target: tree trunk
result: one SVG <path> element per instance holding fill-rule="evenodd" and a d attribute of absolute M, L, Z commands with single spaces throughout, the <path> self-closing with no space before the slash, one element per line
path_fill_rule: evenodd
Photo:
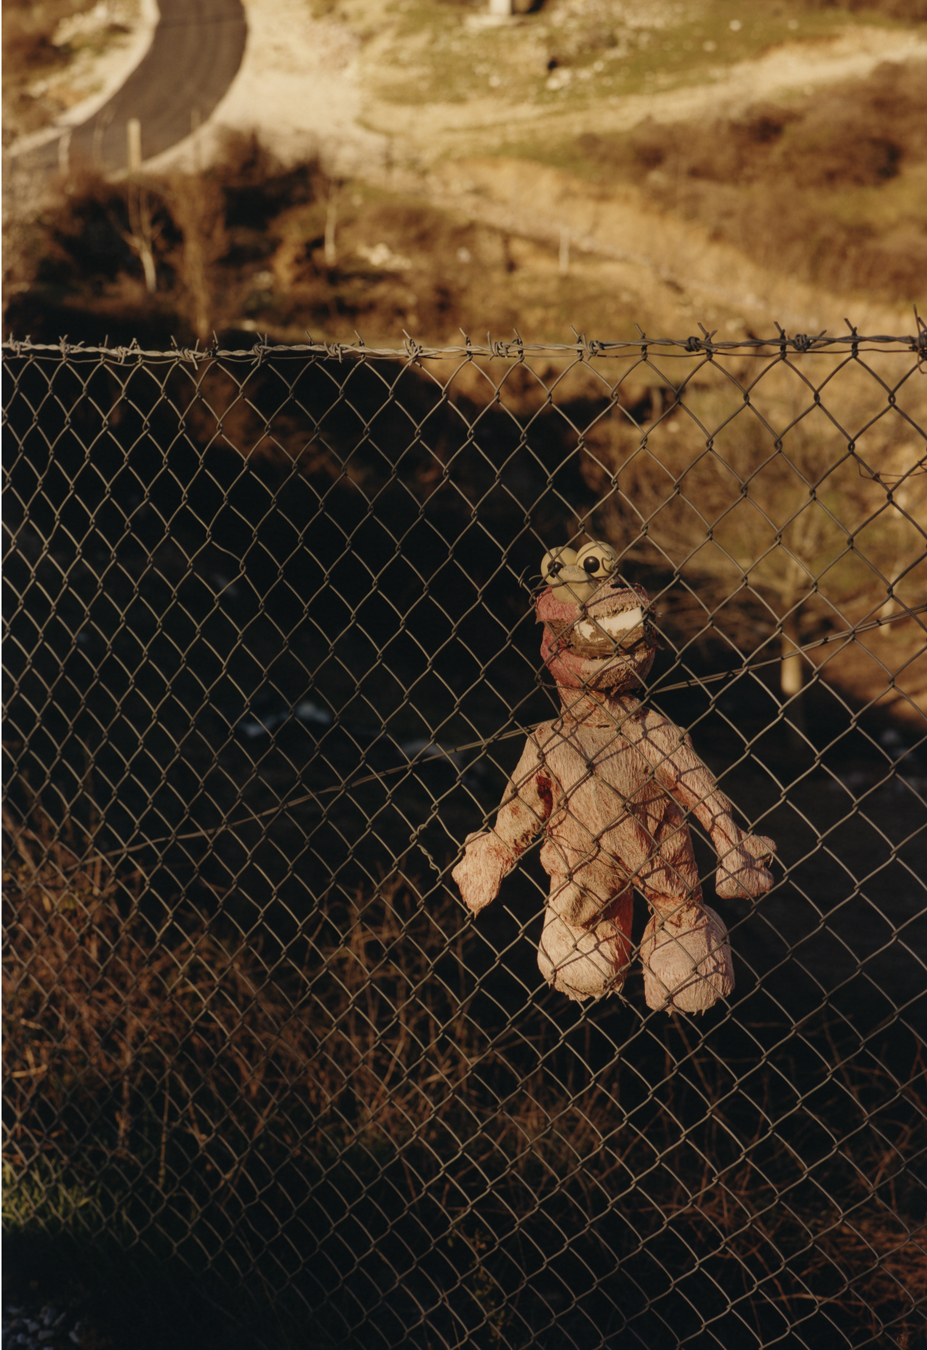
<path fill-rule="evenodd" d="M 142 266 L 146 288 L 151 295 L 157 291 L 157 278 L 154 248 L 154 242 L 159 232 L 154 219 L 154 209 L 148 189 L 140 182 L 130 180 L 127 185 L 127 207 L 129 223 L 129 233 L 122 232 L 123 237 L 136 254 Z"/>
<path fill-rule="evenodd" d="M 334 180 L 330 185 L 328 198 L 324 236 L 324 260 L 327 268 L 334 269 L 337 264 L 337 249 L 336 236 L 338 213 L 338 204 L 339 186 Z"/>
<path fill-rule="evenodd" d="M 794 750 L 798 751 L 807 744 L 805 701 L 800 695 L 805 683 L 804 657 L 799 653 L 800 639 L 797 608 L 789 611 L 782 619 L 781 636 L 780 688 L 784 705 L 788 704 L 786 712 L 788 739 Z"/>
<path fill-rule="evenodd" d="M 783 618 L 781 628 L 781 649 L 780 686 L 783 699 L 787 700 L 798 694 L 804 685 L 803 657 L 797 653 L 800 644 L 797 615 L 794 609 Z"/>

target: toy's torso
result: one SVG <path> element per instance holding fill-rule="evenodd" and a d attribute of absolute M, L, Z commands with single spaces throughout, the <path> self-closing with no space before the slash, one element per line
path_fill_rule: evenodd
<path fill-rule="evenodd" d="M 630 699 L 624 716 L 577 721 L 565 718 L 543 724 L 534 733 L 538 754 L 537 786 L 543 798 L 550 794 L 550 813 L 546 825 L 547 841 L 542 857 L 546 869 L 574 873 L 580 865 L 604 866 L 617 872 L 627 883 L 668 896 L 686 896 L 699 885 L 685 814 L 656 776 L 655 769 L 636 744 L 647 733 L 648 711 Z"/>

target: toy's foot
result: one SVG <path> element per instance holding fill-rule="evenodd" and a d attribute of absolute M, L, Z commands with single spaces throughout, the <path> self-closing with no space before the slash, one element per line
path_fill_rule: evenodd
<path fill-rule="evenodd" d="M 569 925 L 553 911 L 548 909 L 539 947 L 538 964 L 543 976 L 554 988 L 576 1001 L 619 992 L 624 982 L 630 957 L 630 945 L 621 927 L 612 918 L 603 918 L 595 926 L 582 929 Z"/>
<path fill-rule="evenodd" d="M 734 987 L 733 965 L 727 932 L 719 916 L 706 904 L 696 909 L 688 905 L 676 916 L 663 917 L 653 914 L 646 928 L 640 950 L 643 965 L 646 1002 L 651 1009 L 692 1013 L 706 1011 L 721 997 L 730 994 Z"/>

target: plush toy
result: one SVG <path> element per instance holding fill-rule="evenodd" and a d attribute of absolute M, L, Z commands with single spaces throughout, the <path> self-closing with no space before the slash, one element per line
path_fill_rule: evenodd
<path fill-rule="evenodd" d="M 609 545 L 596 540 L 577 551 L 565 547 L 544 556 L 541 576 L 548 583 L 536 602 L 537 619 L 543 624 L 541 654 L 557 685 L 562 705 L 560 716 L 537 727 L 529 737 L 491 829 L 470 835 L 453 875 L 468 906 L 477 914 L 497 896 L 502 881 L 540 829 L 546 834 L 539 857 L 552 881 L 537 961 L 548 982 L 575 1000 L 619 992 L 631 959 L 632 889 L 642 892 L 652 911 L 640 947 L 647 1004 L 652 1008 L 700 1013 L 734 989 L 733 967 L 727 932 L 718 914 L 703 902 L 686 814 L 691 811 L 710 836 L 718 856 L 715 891 L 722 898 L 758 896 L 770 889 L 773 840 L 743 832 L 732 818 L 732 806 L 694 750 L 689 735 L 631 694 L 651 669 L 657 642 L 647 591 L 627 584 L 617 575 L 617 555 Z"/>

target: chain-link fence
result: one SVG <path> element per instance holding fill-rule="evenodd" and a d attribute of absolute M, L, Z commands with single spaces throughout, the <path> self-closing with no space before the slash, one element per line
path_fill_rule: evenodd
<path fill-rule="evenodd" d="M 70 1243 L 85 1263 L 132 1258 L 223 1295 L 211 1316 L 269 1346 L 923 1346 L 927 1271 L 924 1110 L 927 490 L 925 338 L 867 338 L 841 338 L 522 345 L 384 351 L 314 345 L 203 353 L 5 345 L 6 611 L 6 1226 L 21 1235 Z M 595 669 L 612 669 L 658 631 L 662 645 L 636 692 L 584 690 L 605 718 L 581 778 L 598 790 L 619 750 L 633 777 L 648 756 L 627 727 L 685 727 L 713 776 L 684 801 L 676 747 L 657 756 L 596 825 L 551 747 L 575 734 L 554 687 L 584 622 Z M 699 909 L 695 869 L 729 933 L 737 985 L 700 1020 L 660 1008 L 651 986 L 667 896 Z M 490 826 L 527 742 L 540 805 L 497 869 L 500 898 L 474 918 L 451 877 L 467 836 Z M 612 922 L 610 996 L 576 1000 L 544 981 L 536 957 L 551 880 L 597 912 L 557 910 L 579 946 Z M 618 555 L 606 587 L 546 574 L 578 622 L 535 624 L 544 552 L 580 569 L 598 539 Z M 771 886 L 713 888 L 716 860 L 746 829 L 777 843 Z M 587 832 L 581 863 L 553 863 L 564 821 Z M 736 805 L 723 848 L 715 832 L 724 794 Z M 615 832 L 636 819 L 635 862 Z"/>

